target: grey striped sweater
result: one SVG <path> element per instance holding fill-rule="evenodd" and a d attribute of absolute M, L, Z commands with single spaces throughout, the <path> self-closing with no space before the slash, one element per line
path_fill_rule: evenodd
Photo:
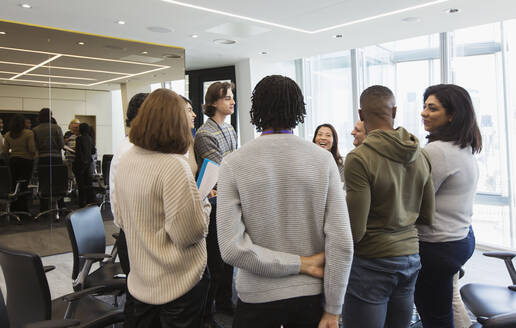
<path fill-rule="evenodd" d="M 336 163 L 329 152 L 294 135 L 274 134 L 259 137 L 223 159 L 218 182 L 217 230 L 220 249 L 224 261 L 238 268 L 236 286 L 240 300 L 250 303 L 259 303 L 324 293 L 326 313 L 340 314 L 352 261 L 353 245 L 344 191 Z M 325 277 L 320 279 L 300 274 L 300 256 L 310 256 L 322 251 L 326 251 Z"/>

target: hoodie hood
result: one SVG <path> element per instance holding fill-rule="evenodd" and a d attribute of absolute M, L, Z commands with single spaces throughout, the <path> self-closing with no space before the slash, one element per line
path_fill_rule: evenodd
<path fill-rule="evenodd" d="M 418 158 L 420 151 L 419 142 L 417 138 L 402 127 L 398 127 L 397 129 L 389 131 L 383 130 L 374 130 L 368 134 L 363 143 L 364 145 L 373 149 L 380 155 L 396 162 L 408 164 Z"/>

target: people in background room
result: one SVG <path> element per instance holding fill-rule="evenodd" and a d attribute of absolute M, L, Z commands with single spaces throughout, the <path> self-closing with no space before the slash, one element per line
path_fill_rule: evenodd
<path fill-rule="evenodd" d="M 344 183 L 344 162 L 342 157 L 339 152 L 338 145 L 338 137 L 336 129 L 330 124 L 326 123 L 320 125 L 316 128 L 312 142 L 325 149 L 330 151 L 337 165 L 341 179 Z"/>
<path fill-rule="evenodd" d="M 215 82 L 209 86 L 205 96 L 204 112 L 209 118 L 198 130 L 195 137 L 194 149 L 199 170 L 202 166 L 204 159 L 208 159 L 220 165 L 223 157 L 237 149 L 237 140 L 236 133 L 231 124 L 225 123 L 226 117 L 234 113 L 235 102 L 233 96 L 234 84 L 226 82 Z M 212 207 L 207 243 L 208 251 L 208 265 L 211 276 L 210 290 L 208 294 L 205 318 L 205 327 L 220 327 L 213 319 L 213 304 L 215 300 L 216 311 L 232 315 L 234 311 L 234 306 L 232 300 L 233 267 L 224 263 L 221 257 L 217 241 L 216 226 L 216 190 L 212 190 L 210 200 Z"/>
<path fill-rule="evenodd" d="M 459 270 L 472 255 L 475 247 L 475 239 L 471 225 L 473 205 L 479 174 L 479 169 L 474 155 L 482 150 L 482 140 L 471 98 L 466 90 L 456 85 L 441 84 L 427 88 L 424 94 L 424 108 L 421 114 L 425 130 L 429 132 L 428 138 L 429 142 L 425 148 L 431 161 L 436 203 L 435 221 L 431 227 L 419 226 L 420 250 L 422 268 L 417 281 L 415 299 L 417 308 L 424 326 L 446 328 L 453 327 L 456 320 L 456 327 L 469 327 L 470 322 L 462 304 L 457 304 L 457 318 L 452 310 L 453 285 Z"/>
<path fill-rule="evenodd" d="M 356 122 L 356 123 L 353 130 L 352 129 L 351 135 L 354 137 L 353 144 L 356 148 L 357 147 L 363 142 L 366 137 L 366 134 L 364 126 L 363 121 L 360 120 Z"/>
<path fill-rule="evenodd" d="M 68 128 L 69 130 L 65 132 L 64 136 L 64 140 L 65 144 L 64 149 L 65 160 L 64 162 L 68 169 L 69 180 L 73 180 L 74 178 L 72 167 L 75 157 L 75 153 L 76 139 L 79 135 L 79 131 L 80 119 L 74 119 L 69 122 Z"/>
<path fill-rule="evenodd" d="M 25 129 L 29 129 L 29 131 L 32 127 L 32 123 L 30 118 L 24 118 L 24 125 Z"/>
<path fill-rule="evenodd" d="M 25 128 L 25 121 L 23 115 L 17 114 L 11 118 L 9 126 L 9 132 L 5 135 L 5 139 L 3 149 L 4 153 L 8 154 L 9 158 L 9 163 L 11 175 L 11 185 L 13 190 L 18 180 L 24 180 L 26 185 L 28 184 L 32 175 L 34 159 L 36 154 L 36 149 L 34 141 L 34 133 L 30 130 Z M 31 196 L 27 196 L 20 196 L 12 205 L 12 210 L 28 212 L 28 202 Z"/>
<path fill-rule="evenodd" d="M 414 287 L 420 266 L 419 247 L 416 223 L 431 224 L 434 211 L 434 193 L 429 159 L 419 146 L 417 138 L 401 127 L 394 129 L 393 125 L 397 110 L 393 93 L 387 87 L 375 85 L 364 90 L 360 97 L 360 117 L 363 122 L 367 136 L 363 142 L 346 156 L 345 167 L 346 194 L 355 248 L 355 253 L 343 310 L 343 323 L 346 328 L 360 327 L 377 328 L 405 328 L 409 325 L 413 309 Z"/>
<path fill-rule="evenodd" d="M 116 172 L 113 200 L 116 223 L 122 228 L 126 236 L 131 268 L 127 280 L 129 292 L 135 300 L 127 319 L 134 327 L 200 327 L 209 281 L 206 268 L 207 256 L 205 239 L 208 229 L 210 206 L 208 201 L 203 202 L 190 168 L 184 156 L 193 141 L 183 99 L 171 90 L 160 88 L 148 95 L 131 124 L 129 139 L 134 144 L 121 158 Z"/>
<path fill-rule="evenodd" d="M 4 123 L 2 118 L 0 118 L 0 165 L 4 165 L 7 163 L 6 160 L 6 155 L 4 152 L 4 147 L 3 149 L 4 142 L 3 129 Z"/>
<path fill-rule="evenodd" d="M 351 234 L 344 193 L 337 166 L 331 153 L 294 135 L 292 131 L 299 123 L 304 121 L 305 107 L 301 91 L 295 82 L 288 77 L 273 75 L 263 79 L 256 85 L 252 96 L 251 121 L 262 135 L 223 159 L 218 182 L 218 206 L 217 211 L 218 241 L 224 261 L 238 268 L 237 282 L 238 302 L 233 323 L 234 328 L 273 327 L 337 327 L 353 253 Z"/>
<path fill-rule="evenodd" d="M 187 116 L 189 124 L 189 126 L 193 135 L 195 130 L 195 125 L 194 127 L 196 115 L 193 109 L 191 101 L 187 98 L 183 96 L 181 96 L 182 98 L 185 102 L 185 109 Z M 193 143 L 192 143 L 188 151 L 185 155 L 191 168 L 194 175 L 197 173 L 198 166 L 197 166 Z"/>
<path fill-rule="evenodd" d="M 62 155 L 62 151 L 64 144 L 64 140 L 62 130 L 56 123 L 49 108 L 44 108 L 39 111 L 38 118 L 39 124 L 32 129 L 34 136 L 35 143 L 38 154 L 37 158 L 38 166 L 63 165 Z M 40 211 L 45 211 L 49 209 L 49 200 L 43 197 L 40 201 Z M 64 203 L 63 199 L 59 199 L 58 202 L 60 208 L 64 208 Z"/>
<path fill-rule="evenodd" d="M 79 126 L 79 135 L 75 141 L 76 146 L 75 151 L 75 155 L 73 165 L 73 171 L 76 179 L 79 195 L 78 199 L 79 207 L 83 207 L 96 201 L 95 198 L 92 186 L 92 174 L 91 170 L 92 156 L 96 151 L 93 141 L 90 135 L 90 126 L 86 123 L 81 123 Z"/>

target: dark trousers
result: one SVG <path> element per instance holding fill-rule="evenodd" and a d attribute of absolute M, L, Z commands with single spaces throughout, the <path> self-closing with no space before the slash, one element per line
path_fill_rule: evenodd
<path fill-rule="evenodd" d="M 405 328 L 409 325 L 413 307 L 414 286 L 420 269 L 420 258 L 418 254 L 380 258 L 366 258 L 356 255 L 354 256 L 343 308 L 343 324 L 345 328 L 360 328 L 364 327 L 371 328 Z"/>
<path fill-rule="evenodd" d="M 205 316 L 210 317 L 213 312 L 212 308 L 214 301 L 219 308 L 232 306 L 232 293 L 233 267 L 223 262 L 218 244 L 216 220 L 216 203 L 212 203 L 212 207 L 210 217 L 209 230 L 207 238 L 207 245 L 208 267 L 210 272 L 211 280 L 207 298 Z"/>
<path fill-rule="evenodd" d="M 54 157 L 49 156 L 45 157 L 42 157 L 38 158 L 37 163 L 38 166 L 42 165 L 46 166 L 55 165 L 62 165 L 63 161 L 61 157 Z M 40 211 L 42 212 L 50 209 L 50 200 L 48 199 L 40 199 Z M 64 208 L 64 200 L 60 198 L 57 202 L 59 207 L 60 208 Z"/>
<path fill-rule="evenodd" d="M 80 207 L 83 207 L 90 203 L 94 203 L 96 201 L 95 198 L 92 185 L 92 177 L 89 165 L 74 165 L 73 170 L 76 180 L 78 189 L 79 197 L 78 202 Z"/>
<path fill-rule="evenodd" d="M 453 292 L 453 277 L 472 255 L 475 247 L 475 238 L 471 227 L 469 233 L 466 238 L 457 241 L 436 243 L 424 242 L 420 242 L 420 254 L 422 266 L 416 285 L 415 294 L 415 303 L 423 324 L 425 328 L 454 328 L 452 304 Z"/>
<path fill-rule="evenodd" d="M 152 305 L 141 302 L 134 297 L 130 311 L 127 315 L 124 327 L 137 328 L 200 328 L 202 323 L 202 313 L 204 308 L 209 281 L 209 275 L 206 271 L 201 279 L 192 289 L 182 296 L 177 299 L 165 304 L 159 305 Z"/>
<path fill-rule="evenodd" d="M 306 296 L 287 299 L 264 303 L 246 303 L 238 300 L 236 311 L 232 327 L 235 328 L 279 328 L 282 326 L 285 328 L 317 328 L 323 314 L 323 299 L 322 295 L 316 295 L 314 296 Z"/>
<path fill-rule="evenodd" d="M 17 181 L 21 180 L 25 180 L 26 182 L 22 187 L 26 187 L 30 180 L 32 175 L 33 167 L 33 160 L 26 159 L 18 157 L 12 157 L 9 162 L 11 174 L 11 184 L 13 192 L 16 185 Z M 26 195 L 22 196 L 19 196 L 17 200 L 12 203 L 11 209 L 14 211 L 28 211 L 28 203 L 30 199 L 30 195 Z"/>

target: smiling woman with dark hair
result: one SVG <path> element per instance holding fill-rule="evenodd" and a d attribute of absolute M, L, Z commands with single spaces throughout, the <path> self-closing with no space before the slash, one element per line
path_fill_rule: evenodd
<path fill-rule="evenodd" d="M 330 151 L 337 165 L 341 179 L 344 183 L 344 166 L 343 159 L 339 152 L 338 147 L 338 135 L 336 130 L 330 123 L 326 123 L 320 125 L 316 128 L 312 142 L 325 149 Z"/>
<path fill-rule="evenodd" d="M 452 306 L 453 282 L 454 276 L 471 256 L 475 247 L 475 239 L 471 225 L 473 205 L 479 174 L 477 162 L 473 154 L 481 152 L 482 140 L 471 98 L 467 91 L 460 86 L 449 84 L 440 84 L 428 88 L 424 94 L 424 108 L 421 114 L 423 119 L 425 130 L 429 132 L 429 142 L 425 149 L 429 156 L 432 167 L 432 178 L 434 183 L 436 211 L 433 226 L 419 226 L 420 252 L 422 267 L 416 284 L 415 302 L 424 326 L 445 328 L 454 326 Z"/>

